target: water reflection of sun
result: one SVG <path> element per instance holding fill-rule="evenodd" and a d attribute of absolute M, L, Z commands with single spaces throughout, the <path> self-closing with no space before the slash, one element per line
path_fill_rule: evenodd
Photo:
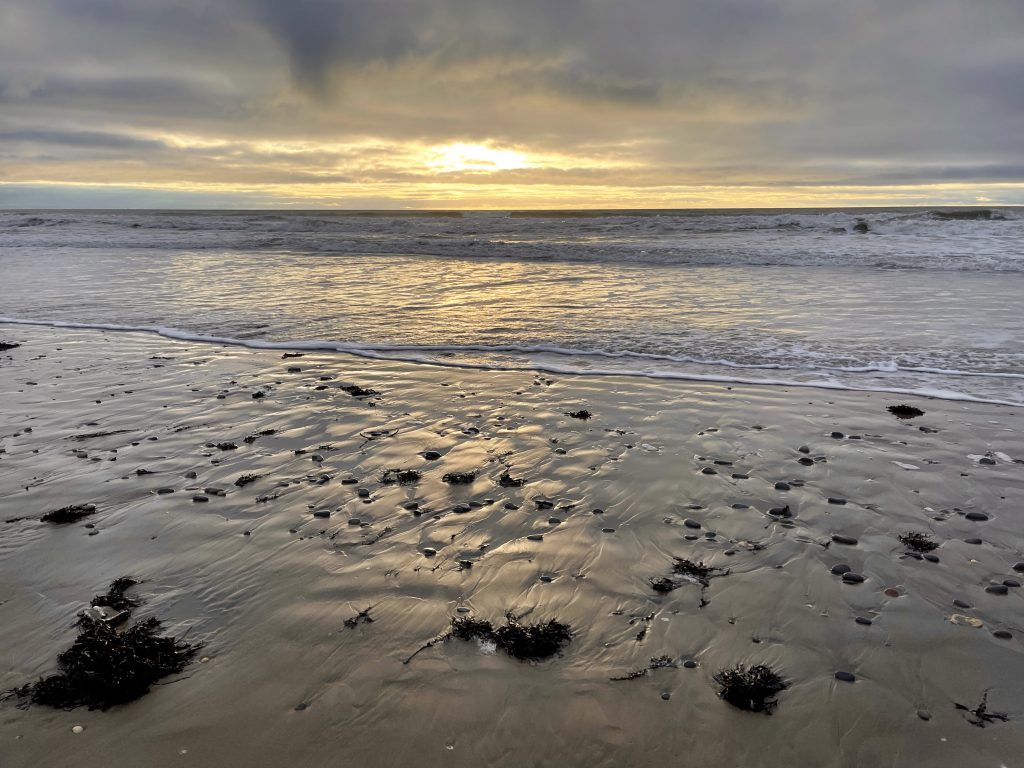
<path fill-rule="evenodd" d="M 459 142 L 432 148 L 431 157 L 425 164 L 436 172 L 445 173 L 457 173 L 474 172 L 481 173 L 528 168 L 530 165 L 524 153 L 511 149 L 499 149 L 487 144 L 472 144 Z"/>

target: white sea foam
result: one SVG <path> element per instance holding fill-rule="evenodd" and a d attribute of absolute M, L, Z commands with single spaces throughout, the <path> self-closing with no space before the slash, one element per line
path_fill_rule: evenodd
<path fill-rule="evenodd" d="M 111 323 L 88 323 L 53 320 L 35 320 L 0 316 L 1 324 L 40 326 L 58 328 L 156 334 L 174 340 L 244 347 L 257 350 L 276 350 L 309 352 L 322 351 L 341 353 L 372 359 L 395 361 L 460 369 L 507 371 L 535 371 L 560 375 L 626 377 L 777 387 L 795 387 L 849 391 L 863 391 L 1012 406 L 1024 405 L 1024 401 L 1003 400 L 978 397 L 960 392 L 936 388 L 897 388 L 853 385 L 824 380 L 812 381 L 697 374 L 680 371 L 660 370 L 586 368 L 538 363 L 526 365 L 472 363 L 412 353 L 415 347 L 404 345 L 387 345 L 375 346 L 316 340 L 266 341 L 195 333 L 164 326 L 140 326 Z M 404 354 L 392 354 L 400 349 Z M 435 347 L 431 351 L 446 349 Z"/>

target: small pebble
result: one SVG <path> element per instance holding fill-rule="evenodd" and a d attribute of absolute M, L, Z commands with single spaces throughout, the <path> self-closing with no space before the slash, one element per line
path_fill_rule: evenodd
<path fill-rule="evenodd" d="M 1008 587 L 1017 588 L 1021 587 L 1021 582 L 1016 579 L 1004 579 L 1002 584 Z"/>
<path fill-rule="evenodd" d="M 969 538 L 964 540 L 966 544 L 976 545 L 980 545 L 984 542 L 979 538 Z"/>
<path fill-rule="evenodd" d="M 694 660 L 688 660 L 683 661 L 683 667 L 689 669 L 693 669 L 697 667 L 698 663 Z"/>
<path fill-rule="evenodd" d="M 846 499 L 838 497 L 829 497 L 827 500 L 829 504 L 838 505 L 844 505 L 847 503 Z"/>
<path fill-rule="evenodd" d="M 348 525 L 353 526 L 358 526 L 362 525 L 361 519 L 357 517 L 353 517 L 348 520 Z"/>
<path fill-rule="evenodd" d="M 191 499 L 196 503 L 204 503 L 209 501 L 208 497 L 201 495 L 196 495 Z"/>
<path fill-rule="evenodd" d="M 922 555 L 923 559 L 930 562 L 935 563 L 941 562 L 940 561 L 939 557 L 933 554 L 927 553 Z"/>
<path fill-rule="evenodd" d="M 857 616 L 855 620 L 856 623 L 865 626 L 871 626 L 873 623 L 871 619 L 864 617 Z"/>
<path fill-rule="evenodd" d="M 1003 584 L 993 584 L 986 587 L 985 590 L 988 593 L 996 595 L 1007 595 L 1009 590 L 1007 586 Z"/>
<path fill-rule="evenodd" d="M 695 529 L 699 529 L 703 526 L 699 522 L 689 518 L 688 518 L 683 521 L 684 526 L 688 528 Z"/>
<path fill-rule="evenodd" d="M 313 516 L 317 518 L 330 518 L 331 514 L 330 510 L 324 509 L 320 509 L 313 512 Z"/>
<path fill-rule="evenodd" d="M 926 710 L 917 710 L 917 716 L 923 721 L 929 721 L 932 717 L 931 713 Z"/>
<path fill-rule="evenodd" d="M 429 547 L 424 547 L 422 550 L 423 556 L 430 558 L 436 556 L 437 550 L 433 548 Z"/>
<path fill-rule="evenodd" d="M 710 467 L 706 467 L 701 470 L 702 474 L 709 475 L 715 475 L 719 473 L 714 468 Z"/>
<path fill-rule="evenodd" d="M 853 546 L 857 545 L 858 541 L 856 538 L 838 534 L 832 534 L 831 540 L 836 543 L 846 545 Z"/>
<path fill-rule="evenodd" d="M 971 609 L 973 606 L 965 601 L 956 598 L 953 602 L 953 606 L 963 609 Z"/>
<path fill-rule="evenodd" d="M 785 491 L 790 490 L 790 485 L 785 482 L 780 481 L 776 482 L 774 487 L 776 490 Z"/>
<path fill-rule="evenodd" d="M 1012 568 L 1013 571 L 1024 573 L 1024 561 L 1018 562 L 1013 565 Z"/>
<path fill-rule="evenodd" d="M 842 439 L 845 435 L 841 432 L 837 431 L 833 431 L 830 436 L 834 439 Z"/>
<path fill-rule="evenodd" d="M 832 566 L 830 570 L 832 574 L 841 576 L 852 571 L 852 569 L 848 564 L 840 563 Z"/>
<path fill-rule="evenodd" d="M 671 693 L 667 692 L 663 692 L 661 695 L 661 698 L 666 701 L 671 699 Z"/>
<path fill-rule="evenodd" d="M 965 520 L 976 521 L 985 521 L 989 520 L 989 516 L 985 513 L 972 511 L 973 512 L 967 512 L 964 516 Z"/>
<path fill-rule="evenodd" d="M 615 532 L 615 528 L 607 527 L 602 529 L 602 532 L 607 533 L 613 533 Z"/>
<path fill-rule="evenodd" d="M 847 682 L 854 682 L 856 678 L 853 674 L 845 671 L 837 671 L 834 676 L 836 680 Z"/>
<path fill-rule="evenodd" d="M 543 534 L 529 534 L 526 538 L 531 541 L 543 541 Z"/>
<path fill-rule="evenodd" d="M 862 583 L 865 579 L 863 575 L 853 572 L 849 572 L 842 575 L 842 580 L 846 583 Z"/>
<path fill-rule="evenodd" d="M 993 636 L 1000 639 L 1012 639 L 1012 633 L 1006 630 L 997 630 L 993 632 Z"/>
<path fill-rule="evenodd" d="M 84 731 L 84 727 L 80 725 L 76 725 L 71 728 L 71 732 L 75 734 L 79 734 L 83 732 Z"/>

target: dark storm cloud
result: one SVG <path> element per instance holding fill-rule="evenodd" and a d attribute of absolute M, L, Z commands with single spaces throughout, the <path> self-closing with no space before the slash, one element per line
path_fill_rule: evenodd
<path fill-rule="evenodd" d="M 220 175 L 224 182 L 290 179 L 302 184 L 354 178 L 394 182 L 422 177 L 423 167 L 387 167 L 391 145 L 341 149 L 371 139 L 397 143 L 487 142 L 568 157 L 562 165 L 494 173 L 495 183 L 632 183 L 638 186 L 697 183 L 786 185 L 837 183 L 1024 182 L 1020 159 L 1024 154 L 1024 3 L 1019 0 L 843 0 L 163 0 L 0 0 L 0 151 L 8 178 L 60 180 L 60 164 L 79 159 L 65 174 L 72 181 L 96 153 L 120 153 L 138 169 L 158 168 L 164 181 L 179 167 L 182 180 Z M 289 143 L 333 146 L 316 152 L 272 147 Z M 616 166 L 594 169 L 600 159 Z M 452 182 L 479 177 L 450 175 Z"/>

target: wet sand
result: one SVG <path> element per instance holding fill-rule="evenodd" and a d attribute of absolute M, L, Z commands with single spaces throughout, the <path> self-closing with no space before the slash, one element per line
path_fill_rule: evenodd
<path fill-rule="evenodd" d="M 1024 412 L 1010 407 L 862 393 L 443 369 L 316 352 L 282 359 L 282 353 L 172 341 L 150 335 L 0 326 L 0 339 L 22 345 L 0 355 L 0 689 L 10 689 L 56 671 L 56 656 L 74 641 L 76 614 L 121 575 L 140 579 L 138 618 L 158 616 L 169 634 L 204 644 L 195 662 L 133 703 L 99 712 L 0 703 L 1 766 L 604 766 L 1011 766 L 1024 751 L 1024 594 L 1013 566 L 1024 558 Z M 450 638 L 407 658 L 463 615 L 499 623 L 509 610 L 527 623 L 555 619 L 572 626 L 573 640 L 550 661 L 523 662 L 481 644 Z M 741 711 L 719 698 L 713 673 L 739 663 L 768 664 L 789 682 L 772 716 Z M 676 556 L 721 569 L 704 587 L 672 574 Z M 97 512 L 66 526 L 39 521 L 42 514 L 73 504 L 94 504 Z M 897 535 L 925 531 L 940 545 L 927 559 L 909 556 Z M 1009 718 L 978 726 L 970 721 L 987 690 L 987 709 Z M 885 410 L 905 401 L 926 413 L 900 421 Z M 408 484 L 382 482 L 387 470 L 417 470 Z M 664 655 L 672 664 L 615 682 Z M 865 579 L 854 584 L 829 570 L 841 563 Z M 678 582 L 669 593 L 651 588 L 662 577 Z M 476 473 L 470 483 L 452 484 L 450 473 Z"/>

